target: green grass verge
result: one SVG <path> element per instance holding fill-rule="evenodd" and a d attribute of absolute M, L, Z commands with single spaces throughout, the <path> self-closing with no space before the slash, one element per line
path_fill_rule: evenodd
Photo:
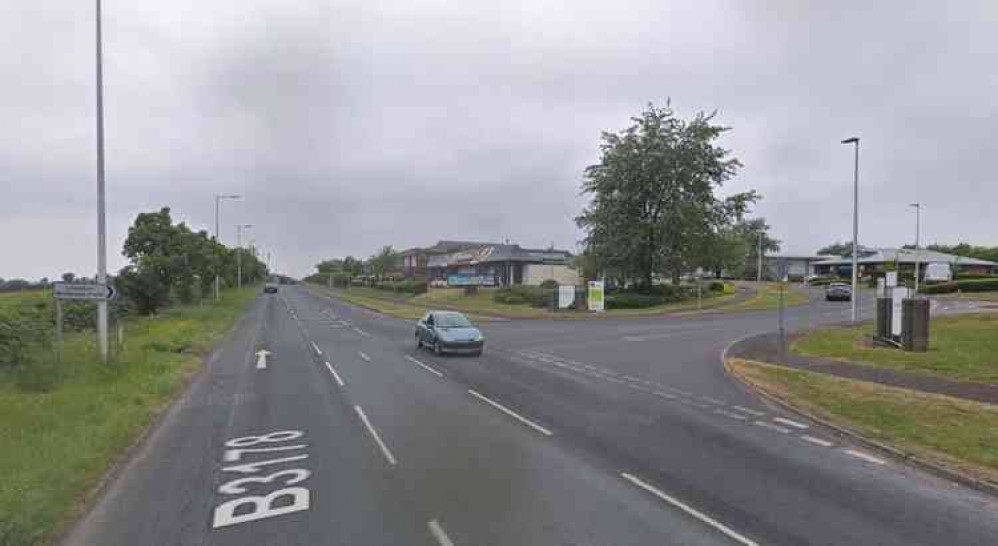
<path fill-rule="evenodd" d="M 800 355 L 841 359 L 864 364 L 908 371 L 926 373 L 949 379 L 993 383 L 998 383 L 998 314 L 974 314 L 933 318 L 930 327 L 929 351 L 923 353 L 908 352 L 890 348 L 871 347 L 868 342 L 873 327 L 868 324 L 852 327 L 829 328 L 814 331 L 792 343 L 791 349 Z"/>
<path fill-rule="evenodd" d="M 868 438 L 894 445 L 905 451 L 961 469 L 993 481 L 998 480 L 998 406 L 978 403 L 891 387 L 776 366 L 735 360 L 728 363 L 732 371 L 757 387 L 817 416 L 842 424 Z"/>
<path fill-rule="evenodd" d="M 944 294 L 930 296 L 934 299 L 945 300 L 985 301 L 986 302 L 998 302 L 998 292 L 963 292 L 965 293 Z"/>
<path fill-rule="evenodd" d="M 9 368 L 0 370 L 0 477 L 0 545 L 46 544 L 78 514 L 87 497 L 109 468 L 136 439 L 185 384 L 185 380 L 200 367 L 202 358 L 243 312 L 258 292 L 258 286 L 224 292 L 221 303 L 178 307 L 167 310 L 155 318 L 138 318 L 127 321 L 124 330 L 125 345 L 112 364 L 99 364 L 93 332 L 67 335 L 64 364 L 56 366 L 44 355 L 35 355 L 36 364 L 59 373 L 63 380 L 49 392 L 27 392 L 20 387 L 19 372 Z"/>
<path fill-rule="evenodd" d="M 726 311 L 746 311 L 769 310 L 778 309 L 780 304 L 779 287 L 777 283 L 768 283 L 765 291 L 760 295 L 729 305 L 722 307 Z M 784 305 L 788 307 L 807 304 L 809 301 L 809 293 L 797 287 L 788 285 L 785 289 L 784 296 Z"/>
<path fill-rule="evenodd" d="M 536 308 L 525 305 L 512 305 L 495 302 L 492 297 L 495 288 L 480 289 L 476 294 L 466 295 L 463 290 L 442 288 L 432 289 L 425 294 L 413 296 L 365 287 L 337 288 L 331 289 L 317 285 L 310 285 L 341 299 L 395 317 L 415 320 L 421 318 L 429 309 L 449 309 L 465 312 L 472 320 L 487 321 L 491 317 L 522 319 L 550 318 L 555 319 L 575 319 L 644 316 L 648 316 L 677 312 L 698 310 L 696 301 L 665 304 L 641 309 L 617 309 L 598 314 L 581 311 L 565 311 L 553 312 L 547 309 Z M 704 309 L 718 307 L 734 297 L 733 293 L 704 297 Z"/>

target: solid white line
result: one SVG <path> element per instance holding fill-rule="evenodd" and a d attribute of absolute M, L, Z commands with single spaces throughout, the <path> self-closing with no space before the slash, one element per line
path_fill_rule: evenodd
<path fill-rule="evenodd" d="M 738 542 L 746 546 L 758 546 L 758 544 L 705 514 L 670 496 L 653 486 L 628 473 L 621 473 L 621 476 L 633 484 L 645 490 L 703 522 L 709 525 Z"/>
<path fill-rule="evenodd" d="M 363 335 L 364 336 L 370 337 L 370 334 L 360 328 L 354 327 L 353 329 L 359 334 Z"/>
<path fill-rule="evenodd" d="M 882 465 L 886 462 L 883 460 L 868 454 L 850 449 L 847 449 L 845 453 L 872 463 Z"/>
<path fill-rule="evenodd" d="M 734 409 L 751 415 L 758 417 L 764 416 L 766 413 L 746 408 L 741 406 L 736 405 L 731 407 Z"/>
<path fill-rule="evenodd" d="M 755 425 L 777 431 L 785 434 L 790 432 L 790 429 L 783 427 L 764 421 L 757 420 L 753 422 Z"/>
<path fill-rule="evenodd" d="M 442 378 L 444 375 L 443 373 L 435 369 L 412 357 L 408 355 L 404 355 L 406 359 L 422 367 L 428 371 Z"/>
<path fill-rule="evenodd" d="M 311 342 L 312 345 L 316 353 L 320 356 L 323 354 L 321 350 L 317 345 L 315 342 Z"/>
<path fill-rule="evenodd" d="M 369 356 L 365 353 L 360 351 L 358 351 L 359 356 L 365 361 L 370 362 L 371 360 Z"/>
<path fill-rule="evenodd" d="M 548 429 L 520 415 L 499 403 L 492 400 L 477 392 L 472 389 L 468 389 L 469 393 L 499 410 L 516 419 L 537 431 L 547 436 L 551 436 L 553 433 Z"/>
<path fill-rule="evenodd" d="M 454 546 L 454 544 L 437 521 L 438 520 L 430 520 L 428 523 L 429 530 L 434 537 L 441 546 Z"/>
<path fill-rule="evenodd" d="M 342 380 L 340 376 L 332 366 L 329 362 L 324 362 L 328 370 L 333 376 L 340 387 L 344 387 L 345 385 L 344 381 Z"/>
<path fill-rule="evenodd" d="M 391 465 L 396 465 L 397 461 L 370 422 L 363 410 L 359 405 L 355 405 L 355 411 L 356 411 L 371 435 L 382 451 L 385 457 Z"/>
<path fill-rule="evenodd" d="M 773 418 L 773 420 L 779 423 L 800 429 L 808 429 L 809 425 L 788 419 L 780 417 Z"/>
<path fill-rule="evenodd" d="M 800 437 L 801 439 L 810 443 L 824 447 L 832 447 L 833 443 L 825 440 L 808 435 L 801 435 Z"/>

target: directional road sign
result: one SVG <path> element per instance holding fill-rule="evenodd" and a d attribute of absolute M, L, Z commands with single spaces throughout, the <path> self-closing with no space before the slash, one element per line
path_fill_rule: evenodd
<path fill-rule="evenodd" d="M 53 282 L 54 291 L 54 295 L 57 299 L 76 300 L 110 300 L 116 298 L 117 292 L 111 285 L 91 283 L 77 283 Z"/>

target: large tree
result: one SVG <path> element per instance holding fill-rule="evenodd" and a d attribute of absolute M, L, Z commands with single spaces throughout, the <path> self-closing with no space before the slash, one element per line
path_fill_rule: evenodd
<path fill-rule="evenodd" d="M 703 257 L 699 247 L 732 221 L 741 218 L 749 204 L 757 199 L 755 192 L 740 193 L 721 199 L 714 192 L 737 173 L 741 163 L 715 142 L 728 128 L 713 124 L 714 114 L 698 113 L 690 120 L 678 118 L 668 103 L 662 108 L 649 104 L 645 111 L 632 119 L 633 124 L 619 133 L 603 132 L 599 163 L 586 168 L 582 189 L 592 200 L 575 221 L 587 233 L 584 242 L 604 273 L 646 287 L 650 286 L 655 275 L 666 274 L 678 283 L 681 274 L 698 265 Z"/>
<path fill-rule="evenodd" d="M 375 255 L 369 258 L 369 262 L 371 266 L 373 274 L 376 278 L 380 280 L 387 274 L 397 269 L 400 259 L 400 254 L 394 250 L 392 246 L 385 246 Z"/>

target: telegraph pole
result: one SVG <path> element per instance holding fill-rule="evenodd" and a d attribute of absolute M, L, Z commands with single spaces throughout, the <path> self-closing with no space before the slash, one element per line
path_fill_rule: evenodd
<path fill-rule="evenodd" d="M 97 283 L 102 284 L 107 284 L 106 229 L 105 192 L 104 147 L 103 95 L 101 0 L 96 0 L 96 118 L 97 146 L 97 202 L 98 243 L 97 256 L 98 260 L 97 275 Z M 107 362 L 108 358 L 108 304 L 106 300 L 99 300 L 97 323 L 99 352 L 102 361 Z"/>

